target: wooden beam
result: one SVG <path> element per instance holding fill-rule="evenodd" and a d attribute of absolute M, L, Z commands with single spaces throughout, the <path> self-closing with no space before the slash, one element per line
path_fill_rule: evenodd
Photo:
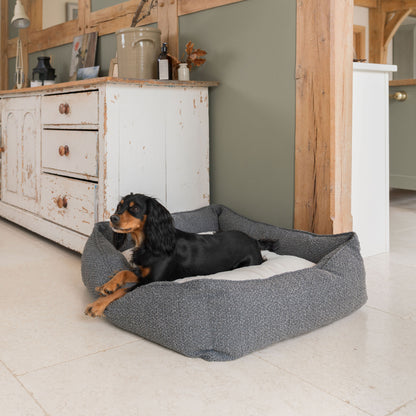
<path fill-rule="evenodd" d="M 295 184 L 295 228 L 325 234 L 348 231 L 352 229 L 351 206 L 351 136 L 352 110 L 353 0 L 333 1 L 310 0 L 297 2 L 296 103 Z"/>
<path fill-rule="evenodd" d="M 73 42 L 73 37 L 79 34 L 78 20 L 72 20 L 67 22 L 47 28 L 43 30 L 39 31 L 31 32 L 28 41 L 28 53 L 31 53 L 59 46 Z M 55 34 L 59 32 L 59 37 Z"/>
<path fill-rule="evenodd" d="M 362 59 L 367 59 L 366 54 L 366 26 L 354 25 L 353 28 L 353 33 L 354 37 L 353 40 L 354 50 L 356 54 L 356 58 L 361 60 Z"/>
<path fill-rule="evenodd" d="M 158 5 L 158 26 L 162 33 L 161 42 L 167 42 L 170 53 L 178 58 L 179 52 L 179 46 L 178 48 L 179 40 L 178 36 L 179 34 L 178 11 L 178 0 L 159 0 Z"/>
<path fill-rule="evenodd" d="M 243 1 L 244 0 L 178 0 L 178 12 L 179 16 L 180 16 L 197 12 L 212 8 L 218 7 L 226 5 Z"/>
<path fill-rule="evenodd" d="M 387 14 L 382 8 L 382 0 L 377 0 L 378 7 L 373 9 L 369 9 L 369 63 L 385 63 L 387 58 L 387 51 L 385 47 L 384 40 L 385 27 Z"/>
<path fill-rule="evenodd" d="M 78 18 L 77 20 L 78 26 L 77 30 L 78 34 L 85 34 L 89 25 L 91 17 L 90 0 L 78 0 Z"/>
<path fill-rule="evenodd" d="M 384 47 L 387 51 L 388 46 L 391 40 L 398 29 L 405 19 L 409 16 L 413 9 L 409 9 L 407 10 L 403 10 L 394 12 L 392 16 L 388 19 L 384 29 Z"/>
<path fill-rule="evenodd" d="M 388 1 L 382 1 L 381 3 L 381 7 L 384 12 L 390 12 L 404 10 L 416 8 L 416 0 L 390 0 Z"/>
<path fill-rule="evenodd" d="M 354 6 L 357 6 L 369 8 L 376 8 L 377 6 L 377 0 L 354 0 Z"/>

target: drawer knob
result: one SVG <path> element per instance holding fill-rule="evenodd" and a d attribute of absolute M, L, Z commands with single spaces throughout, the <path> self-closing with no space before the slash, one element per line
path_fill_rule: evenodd
<path fill-rule="evenodd" d="M 57 206 L 60 208 L 67 208 L 68 202 L 66 197 L 59 197 L 57 201 Z"/>
<path fill-rule="evenodd" d="M 60 145 L 58 151 L 60 156 L 68 156 L 69 154 L 69 146 L 67 145 Z"/>
<path fill-rule="evenodd" d="M 62 114 L 69 114 L 70 110 L 70 107 L 68 103 L 61 103 L 59 106 L 59 113 Z"/>

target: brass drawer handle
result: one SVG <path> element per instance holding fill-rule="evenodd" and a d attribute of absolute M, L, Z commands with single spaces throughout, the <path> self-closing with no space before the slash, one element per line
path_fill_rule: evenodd
<path fill-rule="evenodd" d="M 59 208 L 67 208 L 68 204 L 67 198 L 65 197 L 59 197 L 56 203 Z"/>
<path fill-rule="evenodd" d="M 68 156 L 69 154 L 69 146 L 67 145 L 60 145 L 58 151 L 60 156 Z"/>
<path fill-rule="evenodd" d="M 407 98 L 407 93 L 404 91 L 398 91 L 394 93 L 389 95 L 389 98 L 398 101 L 405 101 Z"/>
<path fill-rule="evenodd" d="M 70 107 L 68 103 L 61 103 L 59 106 L 59 113 L 62 114 L 69 114 L 70 110 Z"/>
<path fill-rule="evenodd" d="M 0 153 L 5 152 L 5 147 L 0 147 Z"/>

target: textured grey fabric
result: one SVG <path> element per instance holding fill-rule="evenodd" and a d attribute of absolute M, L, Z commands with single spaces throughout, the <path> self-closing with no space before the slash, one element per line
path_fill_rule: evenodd
<path fill-rule="evenodd" d="M 365 272 L 356 234 L 348 233 L 331 236 L 321 236 L 299 231 L 285 229 L 249 220 L 220 205 L 214 205 L 194 211 L 174 214 L 175 224 L 180 229 L 193 232 L 224 230 L 241 230 L 255 238 L 280 238 L 281 253 L 298 256 L 317 263 L 315 267 L 277 275 L 264 280 L 234 281 L 201 279 L 179 284 L 174 282 L 161 282 L 149 284 L 136 289 L 109 305 L 105 314 L 108 320 L 119 327 L 190 357 L 198 357 L 212 361 L 232 360 L 279 341 L 302 334 L 331 323 L 348 315 L 362 306 L 367 300 L 365 280 Z M 129 268 L 127 261 L 111 244 L 112 232 L 107 223 L 97 223 L 86 244 L 82 258 L 82 275 L 84 283 L 92 295 L 96 296 L 94 288 L 103 284 L 118 271 Z M 133 243 L 129 242 L 123 249 Z"/>

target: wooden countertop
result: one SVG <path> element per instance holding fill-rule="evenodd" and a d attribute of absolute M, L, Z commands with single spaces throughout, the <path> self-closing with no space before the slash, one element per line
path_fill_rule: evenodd
<path fill-rule="evenodd" d="M 62 83 L 44 86 L 7 90 L 0 90 L 0 94 L 3 95 L 15 94 L 33 92 L 51 92 L 60 91 L 64 89 L 75 89 L 81 87 L 84 89 L 97 86 L 105 83 L 137 85 L 139 87 L 146 87 L 150 86 L 155 87 L 171 87 L 173 88 L 178 87 L 182 88 L 184 87 L 188 88 L 203 87 L 214 87 L 219 85 L 219 82 L 213 81 L 176 81 L 170 80 L 166 81 L 154 80 L 136 80 L 108 77 L 99 77 L 101 78 L 96 78 Z"/>
<path fill-rule="evenodd" d="M 389 82 L 389 85 L 392 86 L 403 86 L 416 85 L 416 79 L 405 79 L 401 80 L 393 80 Z"/>

